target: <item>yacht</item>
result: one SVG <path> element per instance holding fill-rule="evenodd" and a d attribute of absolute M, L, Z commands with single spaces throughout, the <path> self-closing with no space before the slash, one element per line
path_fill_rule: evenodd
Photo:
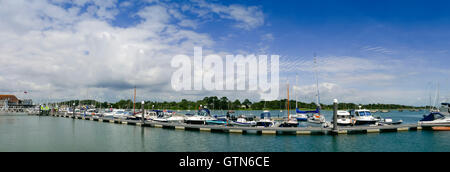
<path fill-rule="evenodd" d="M 97 112 L 99 111 L 95 109 L 89 109 L 84 112 L 83 113 L 84 116 L 96 116 L 100 113 Z"/>
<path fill-rule="evenodd" d="M 213 117 L 210 114 L 209 108 L 208 110 L 205 105 L 205 108 L 201 108 L 196 115 L 186 117 L 184 120 L 185 123 L 190 124 L 201 124 L 205 125 L 207 124 L 206 121 L 212 121 L 217 119 Z"/>
<path fill-rule="evenodd" d="M 443 114 L 440 112 L 432 112 L 428 115 L 424 115 L 424 118 L 419 121 L 419 124 L 450 124 L 450 116 L 447 116 Z"/>
<path fill-rule="evenodd" d="M 441 107 L 438 109 L 432 109 L 429 115 L 424 115 L 424 118 L 419 121 L 419 124 L 450 124 L 450 103 L 441 103 Z"/>
<path fill-rule="evenodd" d="M 338 110 L 337 113 L 337 125 L 344 126 L 353 125 L 352 118 L 351 120 L 351 115 L 348 111 Z"/>
<path fill-rule="evenodd" d="M 316 111 L 305 111 L 306 114 L 309 114 L 308 117 L 307 121 L 311 123 L 320 124 L 324 123 L 325 121 L 325 120 L 324 116 L 320 114 L 320 110 L 318 107 Z"/>
<path fill-rule="evenodd" d="M 354 116 L 356 121 L 355 124 L 356 125 L 372 124 L 376 124 L 379 120 L 372 116 L 371 112 L 369 110 L 363 109 L 353 111 L 355 112 Z"/>
<path fill-rule="evenodd" d="M 157 110 L 152 111 L 156 113 L 156 117 L 154 116 L 150 119 L 156 122 L 161 122 L 176 123 L 180 123 L 184 121 L 185 120 L 184 117 L 180 116 L 175 116 L 175 112 L 171 111 L 167 111 L 165 110 L 163 111 Z"/>
<path fill-rule="evenodd" d="M 272 120 L 271 117 L 270 112 L 266 110 L 265 111 L 264 110 L 262 114 L 261 112 L 261 117 L 259 121 L 256 122 L 256 127 L 278 127 L 280 124 L 279 123 Z"/>
<path fill-rule="evenodd" d="M 297 121 L 301 122 L 309 120 L 308 119 L 308 118 L 307 114 L 303 113 L 298 109 L 296 109 L 296 114 L 294 115 L 292 115 L 292 117 L 297 119 Z"/>
<path fill-rule="evenodd" d="M 114 109 L 110 112 L 107 112 L 102 115 L 107 118 L 109 117 L 110 118 L 119 118 L 123 117 L 127 114 L 124 109 Z"/>
<path fill-rule="evenodd" d="M 295 118 L 290 118 L 289 120 L 285 121 L 281 124 L 280 123 L 280 127 L 298 127 L 299 123 L 297 119 Z"/>
<path fill-rule="evenodd" d="M 147 111 L 145 115 L 146 120 L 150 120 L 151 121 L 156 118 L 157 118 L 157 116 L 158 114 L 153 110 L 149 111 Z"/>
<path fill-rule="evenodd" d="M 257 122 L 252 120 L 248 120 L 248 119 L 242 116 L 240 117 L 238 117 L 236 121 L 231 121 L 230 124 L 234 126 L 240 126 L 249 127 L 256 126 Z"/>
<path fill-rule="evenodd" d="M 153 112 L 155 112 L 157 114 L 155 118 L 153 118 L 151 119 L 155 122 L 168 122 L 167 117 L 166 118 L 163 112 L 164 111 L 158 110 L 153 110 Z"/>

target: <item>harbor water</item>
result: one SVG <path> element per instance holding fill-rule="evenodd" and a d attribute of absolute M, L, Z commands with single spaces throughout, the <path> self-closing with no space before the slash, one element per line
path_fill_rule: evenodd
<path fill-rule="evenodd" d="M 401 151 L 414 152 L 421 151 L 430 152 L 439 151 L 450 152 L 450 132 L 422 131 L 395 132 L 368 134 L 354 134 L 333 136 L 329 135 L 267 135 L 216 133 L 165 129 L 105 123 L 91 121 L 52 117 L 0 115 L 0 151 L 4 152 L 13 151 L 97 151 L 106 152 L 115 151 L 176 152 L 188 152 L 192 151 L 209 152 L 234 152 L 238 151 L 249 152 L 320 152 L 325 151 L 330 152 L 350 152 L 355 151 L 380 152 Z M 422 118 L 425 112 L 400 112 L 394 111 L 389 113 L 375 114 L 384 117 L 391 117 L 395 120 L 401 119 L 406 123 L 415 123 Z M 331 118 L 331 112 L 324 112 L 327 119 Z M 274 110 L 271 116 L 278 117 L 277 113 L 284 114 Z M 250 113 L 247 111 L 241 111 L 236 113 Z M 254 115 L 258 116 L 258 111 L 254 111 Z"/>

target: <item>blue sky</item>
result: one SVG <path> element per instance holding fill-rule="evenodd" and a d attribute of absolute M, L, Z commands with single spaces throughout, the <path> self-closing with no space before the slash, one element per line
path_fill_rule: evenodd
<path fill-rule="evenodd" d="M 26 2 L 20 1 L 0 1 L 0 15 L 3 23 L 0 27 L 0 41 L 10 43 L 0 45 L 0 60 L 11 67 L 0 69 L 0 82 L 3 86 L 1 94 L 9 93 L 42 101 L 78 98 L 93 98 L 110 101 L 130 97 L 130 87 L 137 84 L 142 92 L 140 99 L 176 100 L 180 98 L 196 99 L 210 95 L 226 96 L 236 98 L 258 100 L 256 93 L 217 92 L 181 93 L 170 90 L 170 74 L 173 69 L 166 69 L 175 54 L 192 53 L 194 46 L 202 46 L 205 52 L 237 54 L 280 54 L 281 83 L 289 82 L 294 85 L 297 74 L 299 78 L 298 83 L 294 88 L 300 101 L 314 101 L 313 54 L 317 54 L 320 86 L 324 103 L 331 103 L 332 98 L 338 98 L 342 101 L 361 103 L 392 103 L 414 105 L 425 105 L 438 81 L 441 86 L 441 102 L 450 96 L 449 81 L 450 71 L 448 64 L 450 41 L 450 2 L 446 1 L 338 0 L 286 0 L 282 1 L 254 0 L 205 1 L 201 0 L 179 1 L 154 0 L 142 1 L 110 0 L 106 1 L 90 0 L 78 1 L 58 0 Z M 29 95 L 19 95 L 24 90 L 31 90 Z M 34 66 L 48 66 L 42 69 Z"/>

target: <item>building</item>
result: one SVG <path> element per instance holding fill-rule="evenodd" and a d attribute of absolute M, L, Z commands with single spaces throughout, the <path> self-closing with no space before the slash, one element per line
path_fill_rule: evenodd
<path fill-rule="evenodd" d="M 0 95 L 0 106 L 4 106 L 6 101 L 8 104 L 8 106 L 32 106 L 32 100 L 30 99 L 26 99 L 22 100 L 18 99 L 15 95 Z"/>

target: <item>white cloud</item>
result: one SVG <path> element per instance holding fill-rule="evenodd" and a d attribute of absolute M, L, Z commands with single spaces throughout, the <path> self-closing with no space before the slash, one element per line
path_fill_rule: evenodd
<path fill-rule="evenodd" d="M 122 97 L 128 98 L 129 93 L 128 89 L 136 85 L 144 92 L 155 94 L 159 91 L 170 92 L 169 78 L 172 70 L 169 64 L 171 58 L 177 54 L 193 52 L 193 45 L 208 47 L 214 43 L 208 35 L 181 29 L 175 25 L 170 23 L 172 17 L 168 12 L 167 6 L 153 5 L 143 9 L 137 14 L 145 20 L 134 27 L 120 28 L 113 26 L 107 21 L 114 17 L 116 1 L 90 1 L 80 2 L 69 9 L 43 1 L 34 1 L 30 3 L 19 1 L 0 1 L 0 15 L 3 23 L 0 27 L 0 57 L 0 61 L 4 67 L 0 69 L 1 78 L 0 83 L 3 88 L 11 88 L 11 90 L 30 90 L 29 96 L 36 98 L 42 97 L 59 98 L 73 98 L 90 96 L 116 100 Z M 77 6 L 88 5 L 94 6 L 78 16 L 79 10 Z M 153 96 L 147 93 L 147 97 Z"/>
<path fill-rule="evenodd" d="M 228 6 L 213 3 L 209 3 L 203 0 L 195 0 L 200 8 L 201 9 L 195 8 L 190 9 L 201 16 L 205 16 L 211 12 L 217 14 L 221 18 L 234 20 L 238 22 L 235 27 L 243 29 L 250 30 L 264 25 L 264 15 L 261 8 L 257 6 L 250 6 L 248 7 L 240 5 L 233 4 Z M 207 9 L 206 11 L 203 9 Z"/>

